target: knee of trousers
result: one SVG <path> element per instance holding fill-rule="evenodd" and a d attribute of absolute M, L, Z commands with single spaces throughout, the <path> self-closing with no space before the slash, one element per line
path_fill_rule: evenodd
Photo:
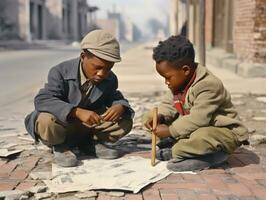
<path fill-rule="evenodd" d="M 52 145 L 60 144 L 64 142 L 66 137 L 66 129 L 63 125 L 59 123 L 55 116 L 49 113 L 40 113 L 36 121 L 35 128 L 35 130 L 38 135 L 45 143 L 45 144 Z"/>

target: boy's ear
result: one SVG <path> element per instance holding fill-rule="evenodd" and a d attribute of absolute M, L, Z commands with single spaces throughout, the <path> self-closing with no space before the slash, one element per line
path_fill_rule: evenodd
<path fill-rule="evenodd" d="M 86 55 L 85 56 L 85 52 L 82 51 L 80 54 L 80 59 L 83 60 Z"/>
<path fill-rule="evenodd" d="M 183 71 L 186 76 L 188 76 L 190 74 L 191 70 L 190 66 L 186 65 L 183 65 L 182 68 Z"/>

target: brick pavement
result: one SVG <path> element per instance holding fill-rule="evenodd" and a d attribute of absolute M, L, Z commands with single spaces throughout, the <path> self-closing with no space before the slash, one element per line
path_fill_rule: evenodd
<path fill-rule="evenodd" d="M 113 200 L 186 200 L 190 199 L 215 200 L 233 200 L 237 199 L 250 200 L 261 200 L 266 199 L 266 169 L 264 156 L 266 152 L 262 147 L 251 151 L 246 148 L 241 148 L 234 153 L 228 160 L 226 164 L 218 168 L 205 170 L 198 172 L 195 174 L 172 174 L 158 182 L 150 185 L 145 188 L 138 194 L 125 193 L 124 197 L 111 197 L 107 191 L 98 191 L 98 197 L 89 198 L 89 199 L 106 200 L 108 199 Z M 20 157 L 16 159 L 6 160 L 0 160 L 0 191 L 9 190 L 28 190 L 35 185 L 42 185 L 41 180 L 33 180 L 29 177 L 29 173 L 37 168 L 38 168 L 38 163 L 41 159 L 41 155 L 28 157 Z M 151 152 L 137 152 L 129 155 L 138 155 L 144 157 L 149 157 Z M 71 195 L 70 193 L 68 196 L 64 195 L 58 198 L 61 199 L 69 199 Z M 73 199 L 78 199 L 72 195 Z"/>

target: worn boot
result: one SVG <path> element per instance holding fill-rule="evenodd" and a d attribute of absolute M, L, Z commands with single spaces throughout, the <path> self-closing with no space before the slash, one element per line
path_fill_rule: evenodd
<path fill-rule="evenodd" d="M 186 171 L 194 171 L 206 169 L 212 167 L 217 166 L 221 164 L 227 160 L 229 156 L 229 154 L 222 151 L 218 151 L 218 152 L 213 153 L 198 157 L 194 158 L 188 158 L 183 160 L 181 159 L 173 159 L 168 162 L 167 167 L 169 170 L 177 172 Z"/>
<path fill-rule="evenodd" d="M 157 143 L 157 147 L 159 147 L 159 149 L 170 148 L 174 147 L 172 146 L 175 145 L 177 141 L 172 137 L 168 137 L 163 139 L 162 139 Z"/>
<path fill-rule="evenodd" d="M 54 145 L 53 148 L 54 159 L 55 163 L 59 165 L 59 166 L 66 167 L 73 167 L 78 165 L 78 161 L 76 156 L 70 149 L 67 145 L 63 144 L 58 144 L 60 145 Z"/>
<path fill-rule="evenodd" d="M 162 149 L 157 149 L 156 152 L 156 159 L 159 160 L 163 161 L 167 161 L 171 159 L 172 159 L 172 149 L 170 148 L 164 148 Z"/>
<path fill-rule="evenodd" d="M 111 146 L 104 142 L 100 142 L 92 141 L 85 144 L 79 145 L 80 152 L 88 156 L 91 156 L 103 159 L 115 159 L 119 157 L 120 157 L 118 150 L 115 149 L 111 147 Z"/>
<path fill-rule="evenodd" d="M 95 153 L 96 157 L 103 159 L 115 159 L 120 157 L 119 151 L 113 148 L 109 145 L 108 144 L 103 142 L 104 143 L 96 142 L 95 147 Z"/>

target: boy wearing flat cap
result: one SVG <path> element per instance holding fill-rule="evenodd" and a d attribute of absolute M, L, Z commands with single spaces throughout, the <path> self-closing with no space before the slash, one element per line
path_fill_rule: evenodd
<path fill-rule="evenodd" d="M 54 155 L 55 162 L 61 166 L 66 167 L 76 166 L 78 162 L 76 155 L 70 150 L 74 147 L 78 147 L 80 151 L 99 158 L 108 159 L 114 159 L 119 157 L 119 152 L 111 147 L 108 143 L 113 143 L 131 131 L 132 125 L 132 119 L 134 112 L 128 102 L 118 90 L 118 81 L 116 76 L 111 70 L 115 63 L 121 61 L 119 43 L 111 34 L 103 30 L 96 30 L 87 34 L 83 39 L 81 43 L 82 50 L 79 58 L 66 61 L 50 69 L 48 76 L 48 82 L 39 92 L 34 100 L 35 110 L 26 117 L 25 124 L 27 130 L 35 140 L 40 140 L 48 146 L 52 147 Z"/>

